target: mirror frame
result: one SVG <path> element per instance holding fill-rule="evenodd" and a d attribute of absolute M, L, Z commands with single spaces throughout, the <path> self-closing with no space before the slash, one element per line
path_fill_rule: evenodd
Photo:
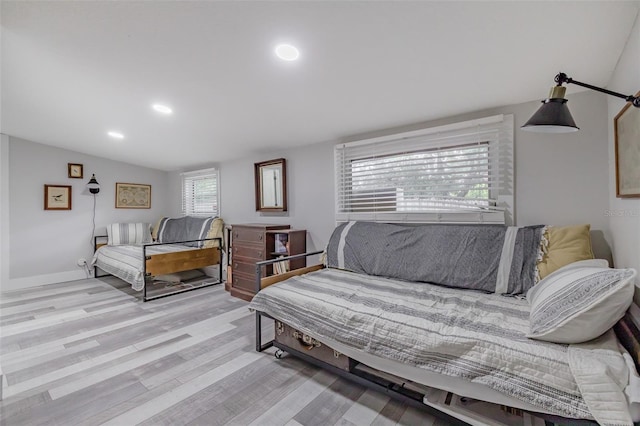
<path fill-rule="evenodd" d="M 287 191 L 286 168 L 286 160 L 282 158 L 256 163 L 254 163 L 255 193 L 256 211 L 269 212 L 287 212 Z M 281 165 L 282 169 L 282 180 L 281 184 L 282 202 L 282 207 L 270 207 L 262 205 L 263 196 L 262 189 L 263 185 L 262 178 L 262 168 L 268 166 L 272 166 L 275 165 Z"/>

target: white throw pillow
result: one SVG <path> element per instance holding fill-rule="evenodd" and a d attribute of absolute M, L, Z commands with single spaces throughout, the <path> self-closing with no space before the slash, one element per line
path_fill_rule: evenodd
<path fill-rule="evenodd" d="M 108 241 L 108 245 L 137 245 L 152 243 L 151 230 L 150 232 L 151 226 L 149 223 L 115 223 L 107 226 Z"/>
<path fill-rule="evenodd" d="M 624 314 L 631 304 L 634 292 L 634 279 L 637 272 L 633 269 L 609 269 L 606 260 L 593 259 L 572 263 L 554 272 L 542 280 L 527 293 L 527 298 L 531 307 L 530 316 L 530 332 L 526 337 L 558 343 L 579 343 L 591 340 L 601 335 L 611 328 Z"/>

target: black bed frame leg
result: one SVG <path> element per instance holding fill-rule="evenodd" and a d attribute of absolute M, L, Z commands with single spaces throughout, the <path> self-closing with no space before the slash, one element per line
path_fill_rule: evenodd
<path fill-rule="evenodd" d="M 263 344 L 262 342 L 261 327 L 261 323 L 262 315 L 258 312 L 256 312 L 256 334 L 255 338 L 256 346 L 256 351 L 261 352 L 273 346 L 273 340 L 270 341 Z"/>
<path fill-rule="evenodd" d="M 262 351 L 261 332 L 261 317 L 260 313 L 256 312 L 255 315 L 255 328 L 256 332 L 255 339 L 256 347 L 256 351 L 260 352 Z"/>
<path fill-rule="evenodd" d="M 256 311 L 255 323 L 256 337 L 255 335 L 256 351 L 261 352 L 270 347 L 273 346 L 273 340 L 262 345 L 262 326 L 261 328 L 262 320 L 261 322 L 262 316 L 260 312 Z M 261 291 L 261 277 L 262 271 L 260 265 L 256 265 L 256 294 Z"/>

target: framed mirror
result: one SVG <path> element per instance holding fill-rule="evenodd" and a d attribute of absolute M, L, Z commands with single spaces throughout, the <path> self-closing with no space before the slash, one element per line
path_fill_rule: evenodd
<path fill-rule="evenodd" d="M 272 160 L 254 164 L 255 183 L 256 211 L 277 212 L 282 212 L 287 211 L 286 162 L 284 158 Z"/>

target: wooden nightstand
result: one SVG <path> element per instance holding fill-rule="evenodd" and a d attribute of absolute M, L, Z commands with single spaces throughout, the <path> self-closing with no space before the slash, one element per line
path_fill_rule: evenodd
<path fill-rule="evenodd" d="M 256 283 L 256 271 L 255 263 L 283 256 L 306 253 L 306 230 L 291 230 L 289 225 L 251 224 L 236 224 L 229 227 L 229 253 L 227 267 L 227 281 L 225 287 L 231 295 L 249 301 L 254 297 Z M 289 269 L 295 269 L 306 266 L 306 259 L 299 259 L 290 262 Z M 263 268 L 262 277 L 273 275 L 274 267 L 270 265 Z"/>

